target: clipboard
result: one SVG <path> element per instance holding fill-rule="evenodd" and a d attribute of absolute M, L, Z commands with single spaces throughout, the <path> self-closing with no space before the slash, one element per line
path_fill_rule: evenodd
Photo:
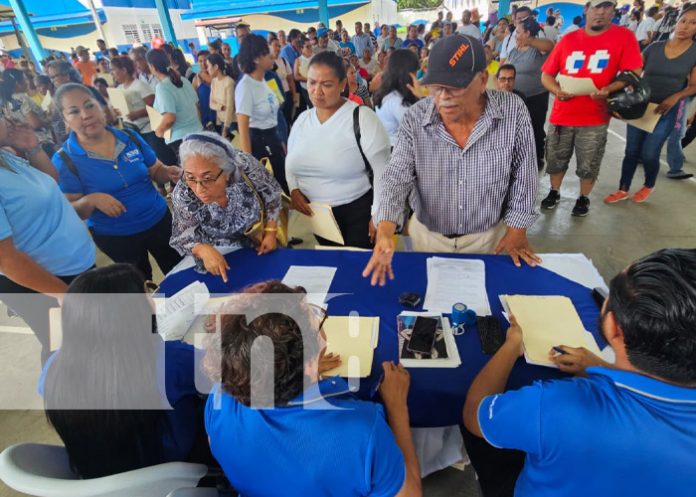
<path fill-rule="evenodd" d="M 314 203 L 310 203 L 309 205 L 313 212 L 313 217 L 306 216 L 310 223 L 313 233 L 320 237 L 341 245 L 346 245 L 339 227 L 333 214 L 332 209 L 328 204 Z"/>
<path fill-rule="evenodd" d="M 653 132 L 662 115 L 654 112 L 658 105 L 654 103 L 649 103 L 643 116 L 639 118 L 630 120 L 620 119 L 627 124 L 635 127 L 649 133 Z"/>
<path fill-rule="evenodd" d="M 121 117 L 125 119 L 130 112 L 125 93 L 121 88 L 107 88 L 107 92 L 109 97 L 110 102 L 113 108 L 119 110 Z"/>
<path fill-rule="evenodd" d="M 163 116 L 151 106 L 146 106 L 147 113 L 149 118 L 151 127 L 153 131 L 158 128 L 161 123 L 163 119 Z M 171 128 L 164 133 L 164 138 L 167 142 L 171 140 Z"/>
<path fill-rule="evenodd" d="M 563 91 L 574 96 L 587 96 L 599 91 L 591 78 L 577 78 L 560 74 L 559 73 L 557 80 Z"/>

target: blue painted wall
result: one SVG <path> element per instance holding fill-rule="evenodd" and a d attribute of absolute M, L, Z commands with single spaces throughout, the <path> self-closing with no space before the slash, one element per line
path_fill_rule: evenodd
<path fill-rule="evenodd" d="M 103 0 L 103 7 L 121 7 L 152 8 L 156 8 L 155 0 Z M 191 2 L 188 0 L 166 0 L 167 6 L 173 9 L 191 9 Z"/>

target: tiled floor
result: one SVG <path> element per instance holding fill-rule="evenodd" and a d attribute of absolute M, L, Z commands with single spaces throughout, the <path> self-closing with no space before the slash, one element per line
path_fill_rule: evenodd
<path fill-rule="evenodd" d="M 696 225 L 693 215 L 696 181 L 671 181 L 661 175 L 654 193 L 648 202 L 640 205 L 627 202 L 608 207 L 602 203 L 603 197 L 616 189 L 624 145 L 621 137 L 625 135 L 624 126 L 613 122 L 603 163 L 601 177 L 591 197 L 592 203 L 590 214 L 587 218 L 571 218 L 570 213 L 577 193 L 578 183 L 572 170 L 562 191 L 563 200 L 556 210 L 543 213 L 536 224 L 530 231 L 532 243 L 539 252 L 582 252 L 592 259 L 605 279 L 609 279 L 633 259 L 663 247 L 696 247 Z M 18 320 L 4 318 L 4 311 L 0 310 L 0 330 L 11 330 L 15 332 L 0 332 L 0 410 L 32 403 L 38 409 L 42 406 L 40 399 L 34 392 L 35 378 L 38 373 L 38 344 L 32 335 L 18 334 L 14 328 L 23 324 Z M 0 449 L 17 442 L 37 441 L 53 443 L 59 442 L 41 411 L 5 410 L 0 412 Z M 469 466 L 465 471 L 448 469 L 427 477 L 424 482 L 425 496 L 432 497 L 478 496 L 473 472 Z M 291 225 L 294 233 L 305 239 L 305 245 L 312 246 L 313 242 L 305 226 L 295 221 Z M 687 171 L 696 172 L 696 145 L 687 150 Z M 19 496 L 0 483 L 0 497 Z M 543 178 L 541 196 L 547 194 L 548 178 Z M 641 178 L 637 176 L 636 183 L 640 184 Z"/>

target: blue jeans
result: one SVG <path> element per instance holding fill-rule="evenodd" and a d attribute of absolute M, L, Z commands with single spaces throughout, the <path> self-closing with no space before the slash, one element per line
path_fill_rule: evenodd
<path fill-rule="evenodd" d="M 685 135 L 687 128 L 686 122 L 688 118 L 687 108 L 689 104 L 689 100 L 682 100 L 680 104 L 674 107 L 680 107 L 680 113 L 677 118 L 677 124 L 669 137 L 667 148 L 667 160 L 669 167 L 669 173 L 673 174 L 677 174 L 682 172 L 684 160 L 683 148 L 681 144 L 681 140 Z"/>
<path fill-rule="evenodd" d="M 623 161 L 619 189 L 628 191 L 636 171 L 639 159 L 643 162 L 645 173 L 645 186 L 649 188 L 654 187 L 659 170 L 660 153 L 663 145 L 674 129 L 680 105 L 678 104 L 661 117 L 652 134 L 630 125 L 627 126 L 627 138 L 625 154 Z"/>

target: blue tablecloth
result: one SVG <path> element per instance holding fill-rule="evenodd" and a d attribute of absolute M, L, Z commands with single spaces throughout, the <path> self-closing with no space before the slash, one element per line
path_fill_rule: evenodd
<path fill-rule="evenodd" d="M 503 294 L 561 295 L 571 298 L 587 330 L 592 331 L 601 349 L 606 344 L 597 329 L 598 310 L 589 289 L 543 268 L 515 267 L 508 256 L 495 256 L 411 253 L 399 252 L 394 255 L 393 266 L 396 278 L 384 287 L 374 287 L 360 275 L 371 254 L 367 252 L 296 250 L 284 249 L 259 257 L 253 250 L 240 250 L 225 256 L 230 265 L 229 284 L 224 284 L 221 278 L 189 269 L 169 276 L 161 283 L 161 291 L 166 295 L 171 295 L 195 280 L 203 281 L 212 293 L 226 293 L 238 291 L 249 284 L 270 279 L 282 279 L 291 265 L 333 266 L 338 268 L 329 292 L 347 294 L 330 299 L 328 310 L 330 315 L 345 315 L 354 310 L 365 316 L 377 316 L 381 318 L 379 343 L 375 352 L 372 374 L 361 382 L 359 395 L 366 398 L 379 380 L 382 361 L 398 361 L 398 343 L 396 327 L 396 316 L 406 309 L 398 303 L 398 296 L 405 291 L 415 292 L 424 296 L 427 284 L 426 259 L 431 255 L 482 259 L 486 267 L 486 286 L 492 311 L 506 328 L 498 295 Z M 469 386 L 489 357 L 481 352 L 477 330 L 471 329 L 456 339 L 462 363 L 457 369 L 411 369 L 411 388 L 409 394 L 409 407 L 412 426 L 417 427 L 447 426 L 461 423 L 463 405 Z M 561 378 L 564 374 L 552 368 L 529 365 L 522 358 L 515 364 L 508 386 L 514 389 L 540 379 Z"/>

